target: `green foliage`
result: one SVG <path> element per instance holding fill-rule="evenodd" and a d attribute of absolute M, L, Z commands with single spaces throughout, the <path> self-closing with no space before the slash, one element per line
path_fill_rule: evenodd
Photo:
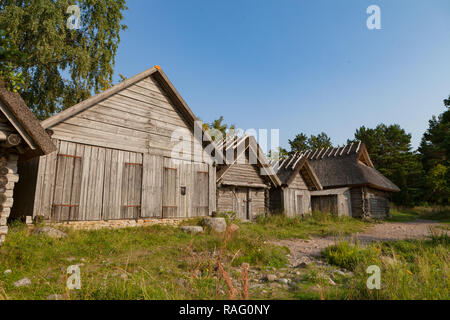
<path fill-rule="evenodd" d="M 379 255 L 379 251 L 375 247 L 371 247 L 368 249 L 362 249 L 357 245 L 352 245 L 345 241 L 329 247 L 322 252 L 322 256 L 325 258 L 328 263 L 344 268 L 348 270 L 354 270 L 361 262 L 368 261 L 374 261 L 377 257 Z"/>
<path fill-rule="evenodd" d="M 66 13 L 69 6 L 76 2 L 71 0 L 50 1 L 46 0 L 39 1 L 29 0 L 2 0 L 0 4 L 0 29 L 6 30 L 6 37 L 10 39 L 11 45 L 25 55 L 25 59 L 15 56 L 10 56 L 8 61 L 16 73 L 21 73 L 23 78 L 23 89 L 21 94 L 27 104 L 40 119 L 44 119 L 89 97 L 93 91 L 97 93 L 111 86 L 116 53 L 120 39 L 119 32 L 127 27 L 121 23 L 123 16 L 122 12 L 126 9 L 125 0 L 81 0 L 76 3 L 81 9 L 80 29 L 71 30 L 67 28 L 67 21 L 70 15 Z"/>
<path fill-rule="evenodd" d="M 203 129 L 209 131 L 209 132 L 211 136 L 214 141 L 217 140 L 224 139 L 228 136 L 231 136 L 235 134 L 235 129 L 236 131 L 235 125 L 229 125 L 225 123 L 224 122 L 224 117 L 220 116 L 218 119 L 214 120 L 210 123 L 203 123 Z"/>
<path fill-rule="evenodd" d="M 426 191 L 424 195 L 426 201 L 445 205 L 450 203 L 450 117 L 450 96 L 449 99 L 444 100 L 444 104 L 448 109 L 438 117 L 433 116 L 429 123 L 429 127 L 423 137 L 419 149 L 423 166 L 426 172 L 426 181 L 425 185 Z"/>
<path fill-rule="evenodd" d="M 298 134 L 293 140 L 288 140 L 291 148 L 291 153 L 299 152 L 298 153 L 310 150 L 332 147 L 331 140 L 326 133 L 323 132 L 316 136 L 312 134 L 309 138 L 303 133 Z"/>
<path fill-rule="evenodd" d="M 14 92 L 18 92 L 20 90 L 24 83 L 22 74 L 16 70 L 16 66 L 11 62 L 12 60 L 19 61 L 23 61 L 25 55 L 20 52 L 12 43 L 7 35 L 5 30 L 0 30 L 0 79 L 4 81 L 6 88 Z"/>
<path fill-rule="evenodd" d="M 332 147 L 331 139 L 330 139 L 326 133 L 323 132 L 318 135 L 317 136 L 313 135 L 308 139 L 308 144 L 311 150 L 312 149 L 317 149 L 328 148 Z"/>
<path fill-rule="evenodd" d="M 413 205 L 422 201 L 423 189 L 424 182 L 422 166 L 420 160 L 420 156 L 416 153 L 412 151 L 411 142 L 411 135 L 406 133 L 398 124 L 388 126 L 384 124 L 380 124 L 375 129 L 367 128 L 363 126 L 356 130 L 355 137 L 355 141 L 360 140 L 366 145 L 372 161 L 376 169 L 397 185 L 401 190 L 399 193 L 393 194 L 393 200 L 396 204 L 407 205 Z"/>
<path fill-rule="evenodd" d="M 344 286 L 335 290 L 330 288 L 325 290 L 324 297 L 330 299 L 345 299 L 362 300 L 366 299 L 389 300 L 396 300 L 433 299 L 448 300 L 450 297 L 448 289 L 450 282 L 448 275 L 450 257 L 449 254 L 450 244 L 448 235 L 441 234 L 434 236 L 428 240 L 400 241 L 371 244 L 366 247 L 354 246 L 344 243 L 325 250 L 324 255 L 330 263 L 343 267 L 351 267 L 354 272 L 354 277 L 344 282 Z M 365 270 L 372 265 L 378 265 L 381 270 L 381 290 L 369 290 L 365 284 L 369 276 Z"/>

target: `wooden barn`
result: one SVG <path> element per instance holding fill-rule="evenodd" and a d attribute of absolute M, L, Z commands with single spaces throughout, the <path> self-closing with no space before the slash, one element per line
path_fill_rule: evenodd
<path fill-rule="evenodd" d="M 212 156 L 204 149 L 211 144 L 211 139 L 203 130 L 190 109 L 161 69 L 155 66 L 42 122 L 42 126 L 50 133 L 58 151 L 49 155 L 22 163 L 21 168 L 27 177 L 27 185 L 22 188 L 20 196 L 21 205 L 16 208 L 19 215 L 31 215 L 55 222 L 80 221 L 100 221 L 160 218 L 185 218 L 211 215 L 216 209 L 216 170 Z M 183 147 L 181 152 L 176 151 L 181 142 Z M 196 129 L 200 131 L 200 138 L 195 135 Z M 180 141 L 180 131 L 184 135 Z"/>
<path fill-rule="evenodd" d="M 330 208 L 332 212 L 336 214 L 362 218 L 384 218 L 390 215 L 389 197 L 390 193 L 401 191 L 398 187 L 374 168 L 366 147 L 363 143 L 359 142 L 338 148 L 330 148 L 305 152 L 304 155 L 309 161 L 326 192 L 316 192 L 312 194 L 312 209 Z"/>
<path fill-rule="evenodd" d="M 16 194 L 20 193 L 22 185 L 24 184 L 26 177 L 22 175 L 18 176 L 18 159 L 29 159 L 38 157 L 52 152 L 56 149 L 51 140 L 32 113 L 18 94 L 8 91 L 5 87 L 3 82 L 0 82 L 0 244 L 5 241 L 5 236 L 8 230 L 7 221 L 11 214 L 11 209 L 14 203 L 20 205 L 20 201 L 17 200 Z"/>
<path fill-rule="evenodd" d="M 283 213 L 290 217 L 301 216 L 311 213 L 311 192 L 317 190 L 322 190 L 322 186 L 312 167 L 311 167 L 304 154 L 295 154 L 291 156 L 272 163 L 272 168 L 276 173 L 281 182 L 280 186 L 272 188 L 270 192 L 270 203 L 271 211 L 275 213 Z"/>
<path fill-rule="evenodd" d="M 239 138 L 231 139 L 231 141 L 224 141 L 216 147 L 223 152 L 224 163 L 217 166 L 217 192 L 216 196 L 217 200 L 217 211 L 220 213 L 234 213 L 239 220 L 253 220 L 259 215 L 264 214 L 269 211 L 269 190 L 280 185 L 280 181 L 270 166 L 264 154 L 253 136 L 244 136 Z"/>

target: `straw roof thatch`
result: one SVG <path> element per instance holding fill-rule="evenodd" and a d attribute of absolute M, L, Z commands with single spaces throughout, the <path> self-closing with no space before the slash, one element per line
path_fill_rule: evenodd
<path fill-rule="evenodd" d="M 26 153 L 30 156 L 37 156 L 51 153 L 56 150 L 56 149 L 49 136 L 42 127 L 38 121 L 22 99 L 19 94 L 7 90 L 3 82 L 0 80 L 0 104 L 1 110 L 7 119 L 9 120 L 11 124 L 21 136 L 31 150 Z"/>
<path fill-rule="evenodd" d="M 274 161 L 271 162 L 271 168 L 275 171 L 283 186 L 289 186 L 296 176 L 298 174 L 300 174 L 310 190 L 322 190 L 322 186 L 319 179 L 304 153 L 299 154 L 297 153 L 292 156 Z"/>
<path fill-rule="evenodd" d="M 357 186 L 368 186 L 377 189 L 390 192 L 397 192 L 401 190 L 398 187 L 374 168 L 373 164 L 370 159 L 366 146 L 362 142 L 357 142 L 344 147 L 323 149 L 319 150 L 313 150 L 302 153 L 301 156 L 307 158 L 324 188 L 333 188 Z"/>

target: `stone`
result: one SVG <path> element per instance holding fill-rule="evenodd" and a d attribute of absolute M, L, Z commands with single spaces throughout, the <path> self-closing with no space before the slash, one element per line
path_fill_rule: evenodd
<path fill-rule="evenodd" d="M 0 235 L 2 235 L 7 234 L 8 230 L 8 227 L 6 226 L 0 226 Z"/>
<path fill-rule="evenodd" d="M 61 231 L 51 227 L 43 227 L 33 230 L 32 234 L 35 235 L 44 235 L 48 236 L 52 238 L 59 239 L 68 237 L 67 236 L 67 234 Z"/>
<path fill-rule="evenodd" d="M 268 282 L 273 282 L 277 280 L 277 277 L 275 275 L 271 274 L 268 274 L 262 279 Z"/>
<path fill-rule="evenodd" d="M 26 220 L 25 221 L 27 225 L 29 225 L 33 224 L 33 217 L 31 216 L 26 216 Z"/>
<path fill-rule="evenodd" d="M 20 280 L 15 282 L 14 285 L 15 287 L 19 287 L 30 286 L 31 284 L 31 280 L 27 278 L 24 278 Z"/>
<path fill-rule="evenodd" d="M 8 275 L 12 273 L 12 270 L 9 269 L 4 271 L 4 275 Z"/>
<path fill-rule="evenodd" d="M 226 232 L 227 226 L 225 218 L 208 218 L 204 220 L 205 226 L 209 227 L 212 231 L 220 233 Z"/>
<path fill-rule="evenodd" d="M 49 295 L 47 298 L 47 300 L 56 300 L 54 301 L 64 300 L 63 296 L 59 294 L 51 294 L 53 295 Z"/>
<path fill-rule="evenodd" d="M 277 281 L 282 284 L 288 285 L 291 281 L 289 279 L 283 278 L 282 279 L 278 279 Z"/>
<path fill-rule="evenodd" d="M 183 226 L 179 228 L 185 233 L 196 234 L 201 233 L 203 232 L 203 228 L 200 226 Z"/>

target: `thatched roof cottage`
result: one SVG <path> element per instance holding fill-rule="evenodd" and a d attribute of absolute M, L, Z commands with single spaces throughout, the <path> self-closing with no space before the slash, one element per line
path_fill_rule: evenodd
<path fill-rule="evenodd" d="M 374 168 L 366 147 L 362 142 L 356 142 L 343 147 L 308 151 L 302 154 L 310 163 L 321 183 L 323 187 L 324 191 L 312 192 L 312 210 L 329 210 L 335 214 L 359 217 L 386 218 L 389 214 L 389 193 L 401 191 L 398 187 Z"/>

